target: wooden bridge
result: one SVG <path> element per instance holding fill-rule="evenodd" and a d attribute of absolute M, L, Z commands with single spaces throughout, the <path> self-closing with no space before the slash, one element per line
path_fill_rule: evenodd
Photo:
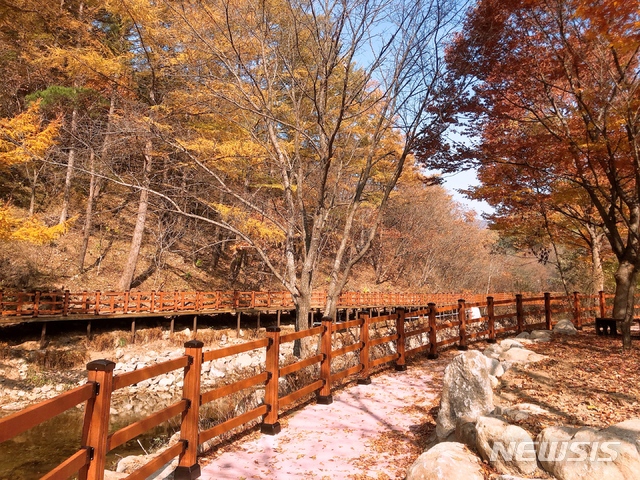
<path fill-rule="evenodd" d="M 80 479 L 103 480 L 107 452 L 174 417 L 180 417 L 180 441 L 128 476 L 128 480 L 145 478 L 176 457 L 180 460 L 174 476 L 177 480 L 194 479 L 200 475 L 197 453 L 199 445 L 233 430 L 259 424 L 263 434 L 276 434 L 282 429 L 278 420 L 281 412 L 314 396 L 320 404 L 332 403 L 332 388 L 350 379 L 367 385 L 373 369 L 393 366 L 397 370 L 405 370 L 407 358 L 424 352 L 434 359 L 441 348 L 455 345 L 465 350 L 470 342 L 482 340 L 494 343 L 500 334 L 511 334 L 533 329 L 551 329 L 559 314 L 571 314 L 578 329 L 598 314 L 606 316 L 606 295 L 584 296 L 556 296 L 546 293 L 541 296 L 528 298 L 518 295 L 513 299 L 496 300 L 491 296 L 482 301 L 472 302 L 459 301 L 454 306 L 439 308 L 432 301 L 425 307 L 408 309 L 397 307 L 394 313 L 376 316 L 361 313 L 357 319 L 341 322 L 324 317 L 319 327 L 282 335 L 279 327 L 268 327 L 264 338 L 213 350 L 204 350 L 202 341 L 186 341 L 184 356 L 118 375 L 113 374 L 115 363 L 108 360 L 92 361 L 87 366 L 88 383 L 57 396 L 0 419 L 0 442 L 9 441 L 22 433 L 80 404 L 84 404 L 84 427 L 78 450 L 42 478 L 50 480 L 68 478 L 77 474 Z M 184 371 L 183 391 L 181 400 L 110 434 L 110 405 L 112 392 L 175 370 Z M 254 350 L 263 350 L 266 361 L 261 372 L 204 392 L 201 381 L 203 363 Z M 239 393 L 252 394 L 256 388 L 265 389 L 261 405 L 204 430 L 200 429 L 199 418 L 201 405 Z M 305 357 L 284 365 L 280 357 L 281 344 L 306 339 L 320 347 Z M 315 367 L 304 385 L 283 394 L 279 390 L 279 379 L 308 367 Z M 351 354 L 355 364 L 337 363 L 336 358 Z M 341 331 L 351 333 L 337 341 Z M 476 307 L 481 314 L 469 317 Z M 354 342 L 345 344 L 345 337 Z"/>
<path fill-rule="evenodd" d="M 117 318 L 153 316 L 212 315 L 223 313 L 288 311 L 295 308 L 292 296 L 288 291 L 96 291 L 71 292 L 67 290 L 61 291 L 6 292 L 0 290 L 0 324 L 73 320 L 90 320 L 99 317 Z M 485 297 L 477 294 L 467 295 L 456 293 L 419 293 L 344 292 L 339 296 L 338 309 L 384 308 L 425 306 L 431 302 L 441 305 L 455 304 L 462 297 L 470 301 L 482 301 Z M 312 294 L 311 309 L 321 309 L 326 305 L 327 293 L 319 291 Z M 497 301 L 515 297 L 509 293 L 492 294 Z"/>

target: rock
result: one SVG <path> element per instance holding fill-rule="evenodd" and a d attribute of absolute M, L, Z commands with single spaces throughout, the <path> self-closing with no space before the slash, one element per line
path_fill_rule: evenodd
<path fill-rule="evenodd" d="M 539 415 L 549 413 L 547 410 L 535 404 L 526 403 L 505 407 L 497 407 L 492 414 L 501 415 L 507 418 L 508 420 L 517 422 L 525 420 L 532 415 Z"/>
<path fill-rule="evenodd" d="M 489 358 L 496 359 L 498 359 L 500 355 L 506 349 L 497 344 L 492 344 L 487 347 L 483 352 L 483 354 Z"/>
<path fill-rule="evenodd" d="M 553 332 L 556 334 L 573 335 L 577 334 L 577 330 L 571 321 L 567 319 L 559 321 L 553 328 Z"/>
<path fill-rule="evenodd" d="M 549 341 L 552 337 L 552 332 L 549 330 L 533 330 L 530 335 L 530 339 L 534 340 L 543 341 Z"/>
<path fill-rule="evenodd" d="M 625 422 L 618 424 L 599 431 L 589 427 L 585 427 L 578 429 L 566 427 L 549 427 L 543 430 L 537 437 L 537 446 L 538 458 L 543 468 L 560 480 L 628 480 L 637 478 L 637 473 L 640 469 L 640 455 L 635 441 L 640 438 L 632 430 L 624 428 Z M 637 420 L 632 420 L 627 425 L 633 428 L 638 425 Z"/>
<path fill-rule="evenodd" d="M 537 469 L 537 462 L 534 442 L 529 433 L 520 427 L 507 423 L 504 419 L 493 416 L 484 416 L 478 418 L 476 425 L 476 448 L 482 459 L 488 461 L 499 473 L 530 475 Z"/>
<path fill-rule="evenodd" d="M 466 445 L 470 448 L 474 450 L 476 449 L 476 420 L 468 417 L 462 417 L 457 419 L 455 433 L 455 438 L 457 442 L 462 443 Z"/>
<path fill-rule="evenodd" d="M 493 389 L 497 388 L 499 386 L 500 382 L 497 377 L 493 376 L 494 375 L 489 375 L 489 377 L 492 388 Z"/>
<path fill-rule="evenodd" d="M 523 344 L 519 341 L 512 339 L 505 339 L 500 342 L 500 346 L 502 347 L 503 351 L 508 350 L 512 348 L 524 348 Z"/>
<path fill-rule="evenodd" d="M 501 377 L 504 373 L 504 368 L 498 360 L 493 358 L 487 357 L 486 360 L 489 374 L 495 377 Z"/>
<path fill-rule="evenodd" d="M 640 419 L 636 418 L 637 419 L 632 419 L 612 425 L 601 431 L 615 436 L 636 445 L 640 446 L 639 441 L 640 443 Z"/>
<path fill-rule="evenodd" d="M 530 477 L 522 477 L 511 475 L 506 474 L 504 475 L 499 475 L 494 477 L 490 477 L 494 480 L 544 480 L 542 479 L 533 479 Z"/>
<path fill-rule="evenodd" d="M 171 374 L 167 374 L 169 375 L 164 376 L 158 381 L 158 385 L 161 387 L 168 387 L 172 385 L 175 381 L 175 376 Z"/>
<path fill-rule="evenodd" d="M 520 333 L 514 338 L 521 339 L 529 339 L 530 337 L 530 333 L 525 331 Z"/>
<path fill-rule="evenodd" d="M 120 473 L 108 470 L 104 470 L 104 480 L 117 480 L 125 478 L 129 475 L 125 473 Z"/>
<path fill-rule="evenodd" d="M 484 480 L 482 466 L 478 458 L 470 452 L 463 444 L 454 442 L 444 442 L 433 447 L 421 455 L 409 469 L 405 478 L 407 480 Z"/>
<path fill-rule="evenodd" d="M 243 353 L 243 354 L 238 355 L 234 363 L 235 363 L 235 367 L 240 370 L 245 369 L 251 366 L 253 360 L 251 355 L 247 353 Z"/>
<path fill-rule="evenodd" d="M 502 353 L 499 357 L 501 361 L 516 363 L 528 363 L 541 360 L 547 357 L 538 354 L 530 350 L 522 348 L 512 348 Z"/>
<path fill-rule="evenodd" d="M 447 438 L 455 429 L 457 419 L 463 417 L 473 419 L 493 411 L 493 393 L 486 361 L 483 355 L 477 351 L 467 351 L 455 357 L 445 369 L 439 414 L 437 418 L 436 433 L 439 440 Z"/>

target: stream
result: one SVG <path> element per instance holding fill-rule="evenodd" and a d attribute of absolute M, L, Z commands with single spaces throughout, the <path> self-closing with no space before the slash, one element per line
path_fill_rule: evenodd
<path fill-rule="evenodd" d="M 0 444 L 0 480 L 30 480 L 41 477 L 77 451 L 80 447 L 83 418 L 83 413 L 79 408 L 65 412 L 12 439 Z M 130 455 L 145 455 L 142 447 L 150 453 L 167 442 L 173 433 L 179 429 L 180 417 L 176 417 L 124 444 L 108 453 L 106 468 L 115 470 L 115 466 L 120 459 Z M 110 433 L 143 417 L 131 415 L 113 417 Z"/>

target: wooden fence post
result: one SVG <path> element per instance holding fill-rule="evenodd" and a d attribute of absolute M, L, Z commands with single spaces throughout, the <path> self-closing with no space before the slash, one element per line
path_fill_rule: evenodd
<path fill-rule="evenodd" d="M 333 318 L 325 316 L 322 319 L 323 330 L 321 336 L 321 352 L 323 356 L 320 367 L 321 378 L 325 383 L 318 393 L 317 398 L 317 403 L 327 405 L 333 402 L 331 391 L 331 387 L 332 335 Z"/>
<path fill-rule="evenodd" d="M 466 307 L 464 299 L 458 299 L 458 308 L 459 330 L 459 341 L 458 350 L 467 350 L 468 348 L 467 344 L 466 325 Z"/>
<path fill-rule="evenodd" d="M 41 292 L 36 290 L 33 303 L 33 310 L 32 317 L 36 318 L 39 315 L 40 303 Z"/>
<path fill-rule="evenodd" d="M 406 354 L 405 356 L 406 348 L 405 321 L 405 308 L 399 308 L 395 310 L 397 315 L 396 322 L 396 332 L 398 336 L 396 347 L 396 350 L 398 354 L 398 359 L 396 360 L 395 371 L 406 371 L 407 368 L 406 363 Z"/>
<path fill-rule="evenodd" d="M 278 396 L 279 374 L 280 327 L 267 327 L 266 334 L 269 339 L 269 343 L 266 352 L 266 370 L 268 377 L 265 388 L 265 397 L 264 402 L 268 408 L 267 414 L 264 417 L 261 426 L 261 432 L 266 434 L 273 435 L 281 432 L 281 426 L 278 420 L 279 400 Z"/>
<path fill-rule="evenodd" d="M 599 291 L 599 300 L 600 318 L 604 318 L 606 317 L 606 313 L 605 292 L 603 291 Z"/>
<path fill-rule="evenodd" d="M 370 352 L 369 337 L 370 319 L 369 315 L 362 312 L 359 316 L 362 320 L 362 325 L 360 331 L 360 340 L 362 344 L 360 351 L 360 362 L 362 366 L 362 369 L 357 380 L 357 384 L 362 385 L 367 385 L 371 383 L 370 372 L 370 358 L 369 360 Z"/>
<path fill-rule="evenodd" d="M 191 340 L 184 343 L 185 353 L 190 357 L 189 364 L 184 370 L 183 397 L 188 403 L 187 410 L 183 412 L 180 431 L 180 440 L 186 445 L 179 457 L 179 463 L 174 473 L 175 480 L 194 480 L 200 476 L 201 470 L 197 461 L 199 426 L 199 414 L 200 402 L 202 354 L 203 342 L 196 340 Z"/>
<path fill-rule="evenodd" d="M 95 295 L 95 296 L 94 314 L 99 316 L 100 312 L 100 300 L 101 292 L 96 290 Z"/>
<path fill-rule="evenodd" d="M 496 343 L 495 320 L 495 314 L 494 299 L 492 296 L 488 296 L 486 300 L 487 300 L 487 304 L 488 326 L 489 334 L 488 343 Z"/>
<path fill-rule="evenodd" d="M 551 310 L 551 297 L 549 292 L 545 292 L 544 295 L 544 301 L 545 317 L 546 329 L 551 331 L 552 327 Z"/>
<path fill-rule="evenodd" d="M 116 363 L 108 360 L 96 360 L 87 364 L 88 376 L 88 382 L 95 383 L 95 395 L 87 401 L 84 418 L 82 437 L 82 446 L 89 449 L 91 462 L 79 472 L 79 479 L 84 480 L 103 480 L 106 460 L 107 442 L 109 428 L 111 396 L 113 385 L 113 371 Z"/>
<path fill-rule="evenodd" d="M 518 334 L 524 332 L 524 323 L 523 302 L 523 298 L 522 294 L 516 294 L 516 311 L 517 327 L 516 331 Z"/>
<path fill-rule="evenodd" d="M 574 321 L 575 325 L 578 330 L 582 330 L 582 324 L 581 305 L 579 293 L 578 291 L 573 292 L 574 298 L 573 297 L 574 317 Z"/>
<path fill-rule="evenodd" d="M 70 298 L 70 293 L 69 289 L 64 291 L 63 303 L 62 314 L 63 316 L 67 316 L 69 312 Z"/>
<path fill-rule="evenodd" d="M 435 303 L 428 303 L 429 311 L 428 315 L 429 325 L 429 348 L 428 359 L 434 359 L 438 358 L 437 347 L 437 330 L 436 319 L 437 309 Z"/>

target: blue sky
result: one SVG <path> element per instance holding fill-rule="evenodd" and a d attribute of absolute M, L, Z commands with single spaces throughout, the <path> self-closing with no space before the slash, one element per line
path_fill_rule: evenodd
<path fill-rule="evenodd" d="M 472 186 L 478 185 L 479 183 L 474 170 L 468 170 L 452 174 L 446 174 L 442 176 L 444 180 L 443 185 L 451 194 L 455 200 L 468 208 L 476 211 L 479 215 L 483 213 L 491 213 L 493 210 L 489 204 L 483 201 L 477 201 L 466 198 L 463 194 L 456 191 L 459 189 L 466 189 Z"/>

